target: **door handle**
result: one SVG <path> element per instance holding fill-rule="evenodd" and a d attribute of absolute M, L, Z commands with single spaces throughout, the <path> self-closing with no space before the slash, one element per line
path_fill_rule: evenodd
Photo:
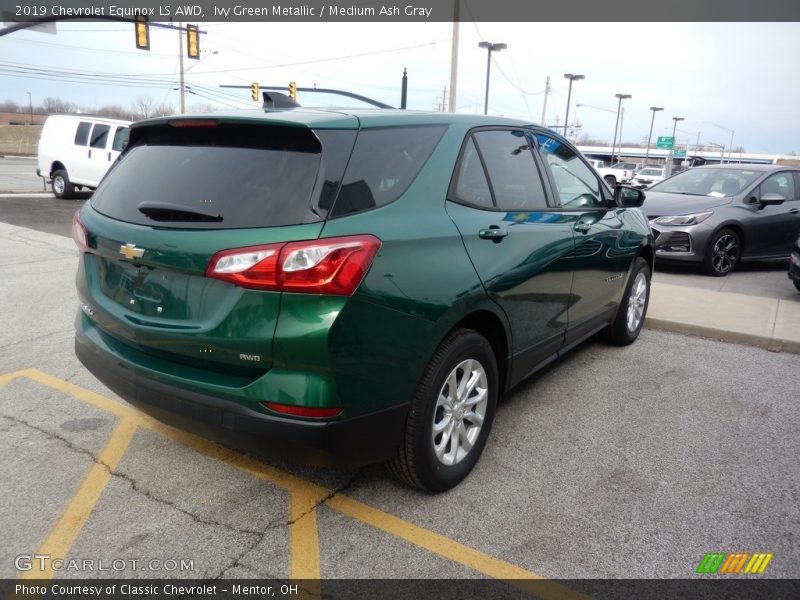
<path fill-rule="evenodd" d="M 796 208 L 794 208 L 789 211 L 792 214 L 798 214 L 800 211 L 800 209 Z"/>
<path fill-rule="evenodd" d="M 110 163 L 111 159 L 111 152 L 109 151 L 107 155 L 108 156 L 108 160 Z"/>
<path fill-rule="evenodd" d="M 92 150 L 90 148 L 88 151 L 88 158 L 91 158 L 92 154 Z"/>
<path fill-rule="evenodd" d="M 488 229 L 483 229 L 479 230 L 479 238 L 486 240 L 491 240 L 498 244 L 504 238 L 508 235 L 508 230 L 499 228 L 496 226 L 492 226 Z"/>

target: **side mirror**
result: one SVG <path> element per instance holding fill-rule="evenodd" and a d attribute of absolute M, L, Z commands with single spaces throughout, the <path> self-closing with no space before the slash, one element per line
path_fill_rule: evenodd
<path fill-rule="evenodd" d="M 641 190 L 627 186 L 617 185 L 614 190 L 614 201 L 617 207 L 624 208 L 634 208 L 641 207 L 645 199 L 645 193 Z"/>
<path fill-rule="evenodd" d="M 768 193 L 760 196 L 759 202 L 762 206 L 775 205 L 779 205 L 783 203 L 785 199 L 782 195 L 775 193 Z"/>

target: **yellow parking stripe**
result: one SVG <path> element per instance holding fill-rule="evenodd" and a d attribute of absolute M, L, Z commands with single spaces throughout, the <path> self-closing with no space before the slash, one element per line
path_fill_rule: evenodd
<path fill-rule="evenodd" d="M 56 523 L 47 539 L 37 551 L 38 555 L 48 555 L 51 559 L 64 559 L 94 508 L 111 477 L 112 472 L 116 467 L 124 454 L 138 426 L 134 420 L 125 418 L 121 420 L 111 435 L 108 442 L 83 480 L 66 509 Z M 49 563 L 43 571 L 36 561 L 32 569 L 21 576 L 22 579 L 52 579 L 55 574 Z"/>
<path fill-rule="evenodd" d="M 533 592 L 544 599 L 589 598 L 569 588 L 547 580 L 542 576 L 459 543 L 451 539 L 408 522 L 343 495 L 338 495 L 329 499 L 326 505 L 335 510 L 452 561 L 494 578 L 504 580 L 518 580 L 508 582 L 514 587 Z M 537 581 L 519 581 L 521 580 L 539 580 Z"/>
<path fill-rule="evenodd" d="M 504 580 L 510 585 L 547 600 L 588 599 L 585 595 L 517 566 L 413 524 L 341 494 L 331 495 L 331 490 L 307 481 L 242 454 L 190 433 L 176 429 L 132 408 L 34 369 L 0 375 L 0 387 L 15 377 L 26 377 L 123 418 L 101 455 L 101 460 L 114 469 L 124 453 L 136 428 L 140 426 L 285 490 L 289 493 L 290 539 L 290 577 L 300 579 L 319 579 L 321 575 L 316 505 L 329 496 L 325 505 L 334 510 L 489 577 Z M 95 465 L 86 477 L 80 488 L 39 553 L 48 553 L 54 557 L 63 557 L 68 551 L 90 514 L 110 476 L 108 469 Z M 24 578 L 51 578 L 53 574 L 27 571 Z"/>
<path fill-rule="evenodd" d="M 290 568 L 289 577 L 295 579 L 320 579 L 320 562 L 319 541 L 317 525 L 316 497 L 306 491 L 296 491 L 290 491 L 290 526 L 289 530 L 290 552 Z"/>

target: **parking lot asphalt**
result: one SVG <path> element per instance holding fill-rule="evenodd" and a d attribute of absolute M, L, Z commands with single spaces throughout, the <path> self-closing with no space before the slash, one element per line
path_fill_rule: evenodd
<path fill-rule="evenodd" d="M 647 329 L 633 346 L 615 349 L 592 341 L 518 388 L 502 402 L 487 449 L 474 473 L 458 488 L 439 496 L 424 495 L 395 483 L 380 466 L 353 471 L 319 470 L 279 464 L 229 450 L 148 419 L 115 397 L 82 368 L 72 353 L 76 252 L 69 238 L 0 223 L 0 424 L 1 478 L 0 524 L 5 542 L 0 550 L 0 577 L 19 577 L 15 559 L 35 553 L 79 559 L 126 559 L 120 572 L 58 572 L 61 577 L 467 577 L 605 577 L 690 578 L 706 551 L 774 552 L 768 576 L 800 578 L 800 478 L 797 400 L 800 381 L 796 355 Z M 142 571 L 142 560 L 191 561 L 191 569 Z M 22 575 L 51 577 L 55 573 L 32 570 Z"/>

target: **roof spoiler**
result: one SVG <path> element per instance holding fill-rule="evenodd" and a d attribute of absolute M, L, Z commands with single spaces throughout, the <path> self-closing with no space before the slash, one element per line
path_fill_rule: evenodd
<path fill-rule="evenodd" d="M 262 106 L 265 111 L 278 110 L 286 110 L 300 107 L 300 104 L 293 100 L 288 95 L 275 91 L 262 91 L 263 102 Z"/>

